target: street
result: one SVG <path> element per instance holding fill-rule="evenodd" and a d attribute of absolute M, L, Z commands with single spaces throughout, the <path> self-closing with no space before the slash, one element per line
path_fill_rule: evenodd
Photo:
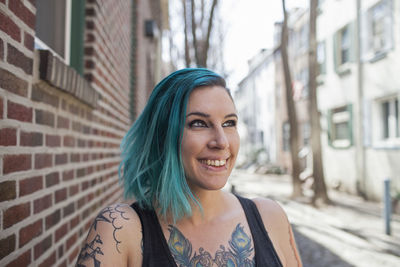
<path fill-rule="evenodd" d="M 279 202 L 286 212 L 294 230 L 296 240 L 304 266 L 318 267 L 323 266 L 358 266 L 362 267 L 379 266 L 386 266 L 391 267 L 400 266 L 400 216 L 394 215 L 391 225 L 392 229 L 392 236 L 384 235 L 384 223 L 381 217 L 381 207 L 380 203 L 366 202 L 357 197 L 330 190 L 329 195 L 335 204 L 334 206 L 324 206 L 317 209 L 307 204 L 290 200 L 291 185 L 289 176 L 264 175 L 252 174 L 236 169 L 232 174 L 227 188 L 234 186 L 237 193 L 250 198 L 260 196 L 271 198 Z"/>

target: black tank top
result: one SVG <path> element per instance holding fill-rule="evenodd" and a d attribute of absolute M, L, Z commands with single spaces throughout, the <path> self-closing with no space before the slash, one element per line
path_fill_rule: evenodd
<path fill-rule="evenodd" d="M 177 267 L 162 231 L 162 229 L 155 212 L 151 209 L 143 209 L 139 207 L 137 203 L 133 203 L 131 206 L 137 213 L 140 219 L 142 227 L 143 243 L 143 267 Z M 249 199 L 237 196 L 245 213 L 253 239 L 255 254 L 256 267 L 281 267 L 282 265 L 265 228 L 258 210 L 254 202 Z"/>

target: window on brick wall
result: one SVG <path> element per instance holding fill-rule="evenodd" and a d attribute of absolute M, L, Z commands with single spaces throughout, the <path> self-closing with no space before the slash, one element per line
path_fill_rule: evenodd
<path fill-rule="evenodd" d="M 352 129 L 352 105 L 343 106 L 338 108 L 332 109 L 328 111 L 328 139 L 329 143 L 332 147 L 339 148 L 345 148 L 349 147 L 353 144 Z"/>
<path fill-rule="evenodd" d="M 385 53 L 391 49 L 393 45 L 392 34 L 393 21 L 392 12 L 392 0 L 382 0 L 370 8 L 364 13 L 362 18 L 361 35 L 361 40 L 362 58 L 365 60 L 370 60 L 374 61 L 381 58 Z"/>
<path fill-rule="evenodd" d="M 36 6 L 37 10 L 36 17 L 36 24 L 35 28 L 36 32 L 35 41 L 35 49 L 45 49 L 50 50 L 67 64 L 74 68 L 78 73 L 83 74 L 83 41 L 84 23 L 85 1 L 79 0 L 36 0 Z"/>

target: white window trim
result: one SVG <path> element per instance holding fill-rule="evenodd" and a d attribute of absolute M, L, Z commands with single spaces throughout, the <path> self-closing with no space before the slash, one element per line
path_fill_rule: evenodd
<path fill-rule="evenodd" d="M 391 134 L 389 132 L 389 138 L 383 138 L 383 130 L 384 132 L 383 126 L 382 115 L 383 117 L 382 110 L 382 104 L 389 101 L 393 102 L 397 98 L 400 105 L 400 94 L 396 94 L 380 98 L 375 100 L 374 107 L 375 112 L 374 113 L 374 119 L 375 129 L 373 132 L 373 148 L 396 148 L 400 147 L 400 137 L 395 137 L 395 127 L 392 125 L 396 123 L 392 121 L 390 130 Z M 393 113 L 394 107 L 394 103 L 389 108 Z"/>

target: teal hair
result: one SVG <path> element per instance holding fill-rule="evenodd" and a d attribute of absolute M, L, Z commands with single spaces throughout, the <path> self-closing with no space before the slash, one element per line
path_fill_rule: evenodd
<path fill-rule="evenodd" d="M 147 208 L 155 208 L 164 218 L 168 213 L 175 221 L 192 214 L 191 201 L 201 208 L 200 204 L 190 190 L 186 180 L 182 162 L 181 145 L 186 115 L 186 108 L 189 96 L 193 89 L 203 86 L 220 86 L 226 88 L 225 80 L 217 74 L 207 69 L 201 68 L 188 68 L 174 72 L 162 80 L 154 89 L 142 113 L 124 137 L 121 144 L 122 156 L 122 161 L 119 167 L 119 176 L 124 188 L 124 194 L 126 198 L 134 197 L 140 206 Z"/>

